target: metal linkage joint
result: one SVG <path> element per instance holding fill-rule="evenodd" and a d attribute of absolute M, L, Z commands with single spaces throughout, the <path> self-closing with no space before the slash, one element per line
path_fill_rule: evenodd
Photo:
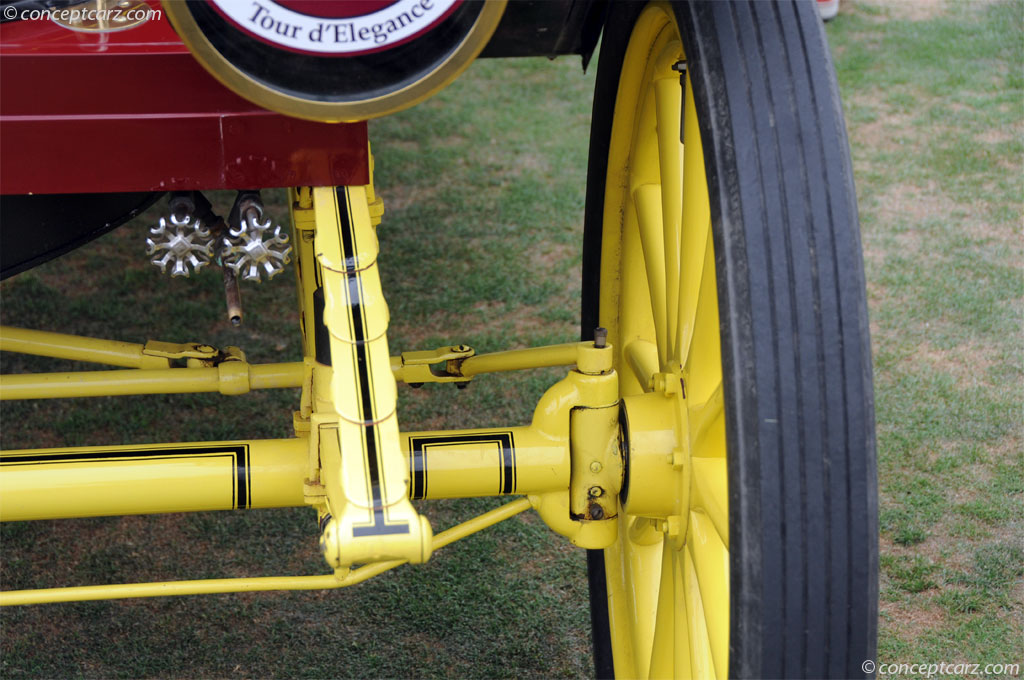
<path fill-rule="evenodd" d="M 475 350 L 467 345 L 441 347 L 433 350 L 404 352 L 399 356 L 391 357 L 391 367 L 396 380 L 407 383 L 417 388 L 426 382 L 454 382 L 458 388 L 465 388 L 473 376 L 462 376 L 458 369 L 462 362 L 475 355 Z M 444 368 L 439 368 L 438 364 L 444 364 Z"/>

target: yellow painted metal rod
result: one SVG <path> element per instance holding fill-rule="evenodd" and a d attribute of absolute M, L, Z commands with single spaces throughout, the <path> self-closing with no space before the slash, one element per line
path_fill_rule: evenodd
<path fill-rule="evenodd" d="M 566 343 L 555 345 L 504 351 L 477 355 L 467 358 L 460 364 L 460 374 L 467 377 L 488 373 L 571 365 L 576 363 L 578 347 L 580 343 Z"/>
<path fill-rule="evenodd" d="M 144 345 L 50 332 L 24 329 L 8 326 L 0 326 L 0 351 L 10 352 L 119 366 L 128 368 L 147 369 L 169 368 L 170 364 L 167 358 L 143 355 Z"/>
<path fill-rule="evenodd" d="M 519 498 L 448 529 L 434 536 L 431 549 L 435 551 L 456 541 L 460 540 L 531 508 L 531 502 L 526 498 Z M 352 570 L 344 579 L 343 586 L 354 585 L 405 563 L 399 560 L 371 564 Z M 2 596 L 0 592 L 0 606 L 3 605 Z"/>
<path fill-rule="evenodd" d="M 220 441 L 121 446 L 10 450 L 0 453 L 0 522 L 82 517 L 304 506 L 303 481 L 308 475 L 308 440 L 300 438 L 268 440 Z M 536 494 L 568 488 L 570 476 L 568 441 L 555 439 L 531 427 L 399 433 L 399 439 L 410 473 L 409 495 L 413 499 L 426 499 Z"/>
<path fill-rule="evenodd" d="M 228 394 L 241 394 L 253 389 L 267 389 L 302 386 L 304 371 L 303 364 L 298 362 L 258 365 L 251 365 L 244 362 L 224 362 L 217 367 L 202 368 L 146 369 L 8 375 L 0 376 L 0 400 L 59 398 L 181 393 L 216 392 Z"/>
<path fill-rule="evenodd" d="M 304 367 L 299 362 L 257 365 L 240 362 L 225 362 L 214 368 L 169 368 L 168 359 L 141 354 L 144 346 L 134 344 L 0 326 L 0 350 L 128 367 L 135 370 L 111 371 L 83 371 L 60 373 L 13 374 L 0 376 L 0 400 L 67 398 L 153 394 L 216 392 L 227 394 L 242 394 L 254 389 L 302 387 Z M 477 355 L 464 360 L 458 368 L 462 376 L 471 377 L 481 374 L 576 364 L 578 342 L 557 345 L 514 350 Z M 392 370 L 401 371 L 401 357 L 392 357 Z"/>
<path fill-rule="evenodd" d="M 399 560 L 362 566 L 342 576 L 328 575 L 240 578 L 88 586 L 0 592 L 0 606 L 8 606 L 76 601 L 122 599 L 126 598 L 289 590 L 334 589 L 356 584 L 405 563 Z M 433 538 L 433 550 L 438 549 L 509 518 L 530 508 L 530 500 L 520 498 L 440 533 Z"/>
<path fill-rule="evenodd" d="M 570 459 L 568 441 L 555 439 L 532 427 L 502 428 L 400 433 L 402 448 L 409 455 L 410 477 L 409 495 L 413 499 L 476 497 L 502 495 L 535 494 L 568 488 L 570 474 Z"/>
<path fill-rule="evenodd" d="M 216 579 L 70 587 L 0 592 L 0 606 L 8 606 L 65 602 L 186 595 L 216 594 L 242 592 L 286 590 L 327 589 L 340 587 L 345 584 L 332 574 L 308 576 L 261 577 L 229 579 Z"/>
<path fill-rule="evenodd" d="M 207 442 L 111 447 L 87 447 L 4 451 L 0 457 L 0 521 L 19 521 L 61 518 L 304 506 L 303 483 L 308 465 L 308 441 L 297 438 L 291 439 Z"/>

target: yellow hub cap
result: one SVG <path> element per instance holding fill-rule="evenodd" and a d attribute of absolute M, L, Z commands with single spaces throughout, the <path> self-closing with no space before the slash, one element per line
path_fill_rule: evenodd
<path fill-rule="evenodd" d="M 717 294 L 707 183 L 697 118 L 678 27 L 670 6 L 653 3 L 639 16 L 625 54 L 614 111 L 604 209 L 600 297 L 601 321 L 616 348 L 629 448 L 629 480 L 621 503 L 619 542 L 605 552 L 613 658 L 617 677 L 727 677 L 729 644 L 729 537 L 725 435 Z"/>

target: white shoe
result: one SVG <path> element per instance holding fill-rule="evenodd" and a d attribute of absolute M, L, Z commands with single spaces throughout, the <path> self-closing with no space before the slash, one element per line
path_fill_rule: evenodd
<path fill-rule="evenodd" d="M 825 21 L 828 21 L 836 17 L 839 11 L 840 0 L 817 0 L 817 4 L 821 18 Z"/>

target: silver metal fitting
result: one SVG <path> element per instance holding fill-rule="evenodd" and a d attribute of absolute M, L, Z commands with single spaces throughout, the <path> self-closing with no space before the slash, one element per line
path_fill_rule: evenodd
<path fill-rule="evenodd" d="M 228 234 L 222 239 L 223 246 L 220 256 L 224 266 L 231 268 L 240 279 L 261 282 L 264 272 L 268 280 L 279 274 L 290 261 L 291 248 L 288 235 L 277 225 L 271 233 L 267 234 L 272 222 L 268 219 L 261 223 L 262 211 L 253 207 L 245 210 L 237 228 L 229 227 Z"/>
<path fill-rule="evenodd" d="M 161 218 L 157 226 L 150 229 L 151 236 L 146 240 L 147 255 L 154 256 L 151 262 L 160 268 L 163 273 L 167 273 L 168 265 L 172 265 L 170 273 L 172 277 L 189 277 L 192 271 L 197 272 L 203 267 L 209 264 L 214 254 L 214 240 L 209 229 L 205 228 L 192 214 L 172 212 L 169 218 Z"/>

